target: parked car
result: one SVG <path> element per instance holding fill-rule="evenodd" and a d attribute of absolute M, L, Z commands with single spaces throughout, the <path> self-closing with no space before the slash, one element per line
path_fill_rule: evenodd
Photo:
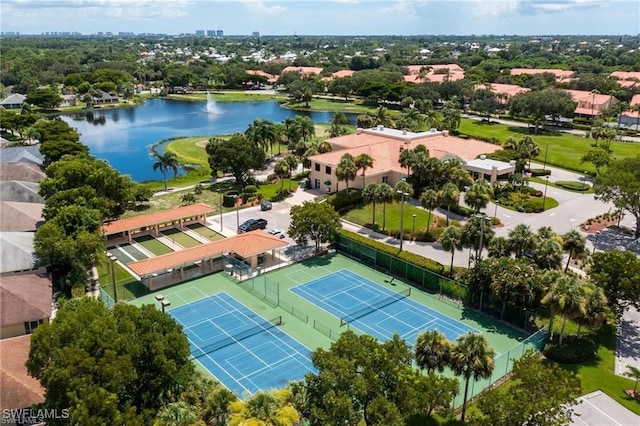
<path fill-rule="evenodd" d="M 253 231 L 259 229 L 265 229 L 267 225 L 267 220 L 261 218 L 259 219 L 250 219 L 244 222 L 240 225 L 238 229 L 239 233 L 248 232 Z"/>
<path fill-rule="evenodd" d="M 260 203 L 260 207 L 262 211 L 272 210 L 272 203 L 269 201 L 265 200 Z"/>
<path fill-rule="evenodd" d="M 269 229 L 267 232 L 271 235 L 275 236 L 281 239 L 283 239 L 285 238 L 285 234 L 283 230 L 272 228 L 274 229 Z"/>

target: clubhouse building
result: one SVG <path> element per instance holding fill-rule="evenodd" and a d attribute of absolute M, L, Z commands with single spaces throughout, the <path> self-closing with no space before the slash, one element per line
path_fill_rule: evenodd
<path fill-rule="evenodd" d="M 485 155 L 501 149 L 499 145 L 472 139 L 465 139 L 449 135 L 447 131 L 439 131 L 435 129 L 425 132 L 416 133 L 379 126 L 371 129 L 358 129 L 357 133 L 328 139 L 334 149 L 330 152 L 309 157 L 311 164 L 310 180 L 312 188 L 330 192 L 338 191 L 340 184 L 344 187 L 345 182 L 338 182 L 336 175 L 336 168 L 343 154 L 349 153 L 356 157 L 361 154 L 367 154 L 374 159 L 373 167 L 366 170 L 364 183 L 360 172 L 353 181 L 349 181 L 349 188 L 362 188 L 371 183 L 386 183 L 393 186 L 407 176 L 407 169 L 401 166 L 399 159 L 402 152 L 407 149 L 414 149 L 419 145 L 423 145 L 428 149 L 430 157 L 435 157 L 443 161 L 454 159 L 460 160 L 475 179 L 484 179 L 491 183 L 515 173 L 515 161 L 509 163 L 487 159 Z"/>

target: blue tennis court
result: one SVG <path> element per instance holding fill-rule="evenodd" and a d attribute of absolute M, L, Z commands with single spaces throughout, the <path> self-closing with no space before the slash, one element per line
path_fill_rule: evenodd
<path fill-rule="evenodd" d="M 279 329 L 277 320 L 266 320 L 249 309 L 226 293 L 220 293 L 171 310 L 168 312 L 182 325 L 191 345 L 191 352 L 195 359 L 222 383 L 241 397 L 251 395 L 262 389 L 281 388 L 291 381 L 302 379 L 307 372 L 316 372 L 311 362 L 311 352 L 296 340 Z"/>
<path fill-rule="evenodd" d="M 460 336 L 470 332 L 479 333 L 477 329 L 471 327 L 406 297 L 409 292 L 397 293 L 346 269 L 336 272 L 292 288 L 294 293 L 334 315 L 342 319 L 343 324 L 347 323 L 363 332 L 374 336 L 382 341 L 390 340 L 395 332 L 409 344 L 413 345 L 418 334 L 431 329 L 437 330 L 446 336 L 448 340 L 454 341 Z"/>

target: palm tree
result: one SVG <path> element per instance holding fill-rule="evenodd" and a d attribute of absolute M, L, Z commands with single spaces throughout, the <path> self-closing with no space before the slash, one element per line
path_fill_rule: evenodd
<path fill-rule="evenodd" d="M 379 185 L 375 183 L 370 183 L 363 189 L 362 194 L 364 201 L 372 203 L 372 207 L 373 211 L 372 216 L 372 225 L 375 225 L 375 212 L 376 202 L 378 199 L 378 192 Z"/>
<path fill-rule="evenodd" d="M 462 240 L 463 236 L 462 229 L 457 226 L 448 226 L 442 233 L 440 237 L 440 241 L 442 248 L 446 251 L 451 252 L 451 260 L 449 276 L 451 277 L 453 274 L 453 267 L 454 257 L 456 250 L 462 250 Z"/>
<path fill-rule="evenodd" d="M 581 284 L 575 276 L 566 275 L 562 275 L 552 284 L 547 293 L 540 302 L 544 305 L 548 305 L 551 311 L 551 316 L 562 315 L 562 323 L 559 341 L 559 345 L 563 344 L 564 331 L 567 319 L 586 315 L 586 301 L 583 292 L 581 288 Z M 551 324 L 549 333 L 553 336 Z"/>
<path fill-rule="evenodd" d="M 469 383 L 472 376 L 475 381 L 482 379 L 490 378 L 494 368 L 494 351 L 488 343 L 483 335 L 477 334 L 469 333 L 458 338 L 454 347 L 451 352 L 451 368 L 456 375 L 463 376 L 465 380 L 465 387 L 461 417 L 462 422 L 464 422 L 466 411 Z"/>
<path fill-rule="evenodd" d="M 349 192 L 349 188 L 348 184 L 349 180 L 355 179 L 358 170 L 355 162 L 355 158 L 350 153 L 346 153 L 342 155 L 336 168 L 336 176 L 339 181 L 345 181 L 347 193 Z"/>
<path fill-rule="evenodd" d="M 634 398 L 637 394 L 638 383 L 640 382 L 640 368 L 632 366 L 633 365 L 627 365 L 627 370 L 629 370 L 624 373 L 624 375 L 636 381 L 634 387 L 633 392 Z"/>
<path fill-rule="evenodd" d="M 391 128 L 394 127 L 394 122 L 390 115 L 389 110 L 385 107 L 379 106 L 375 113 L 373 122 L 373 126 L 378 126 L 380 125 Z"/>
<path fill-rule="evenodd" d="M 383 219 L 382 230 L 385 230 L 386 224 L 386 203 L 394 199 L 394 191 L 392 187 L 386 183 L 383 183 L 378 186 L 377 191 L 377 197 L 379 201 L 383 203 Z"/>
<path fill-rule="evenodd" d="M 512 136 L 510 136 L 506 138 L 502 144 L 503 149 L 517 150 L 518 145 L 518 141 Z"/>
<path fill-rule="evenodd" d="M 446 104 L 442 111 L 443 115 L 443 123 L 446 129 L 453 131 L 457 130 L 459 128 L 461 120 L 461 113 L 459 109 L 455 108 L 447 107 Z"/>
<path fill-rule="evenodd" d="M 563 242 L 562 247 L 569 254 L 567 262 L 564 271 L 566 273 L 568 269 L 571 260 L 573 256 L 584 252 L 586 244 L 586 238 L 581 235 L 577 230 L 571 230 L 561 237 Z"/>
<path fill-rule="evenodd" d="M 179 164 L 177 157 L 175 153 L 168 151 L 163 152 L 165 153 L 160 153 L 154 148 L 152 152 L 153 157 L 155 157 L 157 161 L 153 165 L 153 171 L 160 169 L 163 175 L 164 189 L 167 190 L 167 186 L 166 173 L 169 169 L 173 171 L 174 178 L 176 177 Z"/>
<path fill-rule="evenodd" d="M 536 239 L 534 234 L 529 226 L 524 224 L 519 224 L 509 231 L 508 236 L 509 242 L 511 249 L 514 253 L 516 258 L 520 258 L 526 253 L 532 252 L 535 248 L 536 244 Z"/>
<path fill-rule="evenodd" d="M 228 407 L 230 403 L 237 401 L 237 397 L 234 393 L 220 385 L 218 385 L 208 393 L 204 401 L 202 417 L 203 421 L 208 425 L 222 425 L 226 424 L 229 416 L 229 411 Z"/>
<path fill-rule="evenodd" d="M 489 244 L 488 249 L 488 253 L 489 257 L 499 258 L 502 257 L 509 257 L 511 254 L 511 248 L 509 240 L 507 238 L 499 236 L 492 238 Z"/>
<path fill-rule="evenodd" d="M 415 357 L 418 367 L 427 371 L 427 373 L 434 371 L 443 372 L 445 368 L 449 363 L 450 359 L 450 353 L 453 347 L 452 343 L 448 341 L 446 337 L 436 330 L 428 330 L 418 335 L 415 344 Z"/>
<path fill-rule="evenodd" d="M 415 157 L 415 154 L 413 150 L 405 149 L 400 153 L 399 158 L 399 164 L 403 167 L 407 169 L 407 177 L 409 177 L 410 173 L 410 169 L 413 165 Z"/>
<path fill-rule="evenodd" d="M 451 206 L 455 205 L 459 202 L 460 196 L 460 192 L 458 188 L 455 184 L 449 182 L 445 184 L 439 192 L 439 197 L 443 204 L 447 206 L 447 221 L 446 223 L 449 227 L 450 212 Z"/>
<path fill-rule="evenodd" d="M 274 172 L 280 180 L 281 184 L 279 192 L 282 194 L 284 185 L 284 179 L 290 174 L 290 170 L 289 163 L 284 159 L 280 159 L 274 166 Z"/>
<path fill-rule="evenodd" d="M 578 323 L 577 336 L 580 339 L 582 326 L 593 328 L 598 327 L 606 320 L 610 312 L 607 299 L 604 290 L 593 282 L 591 281 L 587 281 L 583 283 L 582 288 L 583 295 L 585 299 L 585 305 L 586 311 L 585 315 L 574 318 L 574 321 Z"/>
<path fill-rule="evenodd" d="M 561 244 L 553 238 L 547 238 L 538 242 L 533 258 L 534 262 L 542 269 L 559 269 L 561 266 L 563 253 Z"/>
<path fill-rule="evenodd" d="M 365 187 L 365 173 L 368 168 L 372 168 L 375 160 L 369 155 L 364 153 L 358 155 L 355 159 L 355 164 L 358 170 L 362 170 L 363 188 Z"/>
<path fill-rule="evenodd" d="M 344 112 L 338 111 L 333 113 L 333 116 L 329 122 L 330 128 L 325 131 L 331 138 L 343 135 L 347 133 L 347 129 L 342 126 L 349 124 L 348 120 Z"/>
<path fill-rule="evenodd" d="M 422 206 L 424 208 L 428 211 L 427 227 L 426 231 L 428 232 L 430 228 L 431 222 L 432 210 L 440 206 L 441 201 L 439 197 L 439 193 L 437 191 L 430 189 L 426 189 L 421 195 L 419 199 Z"/>
<path fill-rule="evenodd" d="M 289 168 L 289 189 L 291 192 L 291 181 L 293 176 L 292 175 L 294 171 L 297 171 L 298 166 L 299 162 L 297 157 L 295 155 L 289 154 L 284 159 L 284 161 L 288 164 Z"/>
<path fill-rule="evenodd" d="M 464 198 L 465 203 L 474 210 L 477 214 L 481 209 L 485 208 L 493 196 L 493 189 L 489 183 L 485 179 L 480 179 L 473 183 L 465 195 Z"/>
<path fill-rule="evenodd" d="M 521 157 L 529 162 L 529 170 L 531 166 L 531 159 L 537 157 L 540 153 L 540 146 L 535 142 L 531 136 L 525 135 L 518 141 L 517 150 Z"/>
<path fill-rule="evenodd" d="M 294 120 L 293 126 L 296 130 L 300 138 L 304 141 L 308 140 L 315 135 L 315 126 L 311 118 L 309 117 L 297 115 Z"/>
<path fill-rule="evenodd" d="M 198 419 L 198 408 L 180 400 L 180 402 L 170 403 L 159 410 L 156 416 L 156 422 L 161 426 L 192 426 Z"/>
<path fill-rule="evenodd" d="M 257 118 L 251 123 L 245 132 L 248 140 L 258 145 L 266 152 L 270 146 L 273 155 L 273 146 L 278 138 L 275 125 L 271 121 Z"/>

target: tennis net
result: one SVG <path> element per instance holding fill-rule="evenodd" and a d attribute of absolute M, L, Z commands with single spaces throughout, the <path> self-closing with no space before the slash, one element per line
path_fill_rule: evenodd
<path fill-rule="evenodd" d="M 351 314 L 345 316 L 341 318 L 341 327 L 382 308 L 392 304 L 407 297 L 411 295 L 411 289 L 410 287 L 405 290 L 383 299 L 375 303 L 369 305 Z"/>
<path fill-rule="evenodd" d="M 233 335 L 229 335 L 213 342 L 200 347 L 196 346 L 196 348 L 193 352 L 193 355 L 196 359 L 224 348 L 261 333 L 269 330 L 277 326 L 282 324 L 282 320 L 280 316 L 270 320 L 265 321 Z"/>

